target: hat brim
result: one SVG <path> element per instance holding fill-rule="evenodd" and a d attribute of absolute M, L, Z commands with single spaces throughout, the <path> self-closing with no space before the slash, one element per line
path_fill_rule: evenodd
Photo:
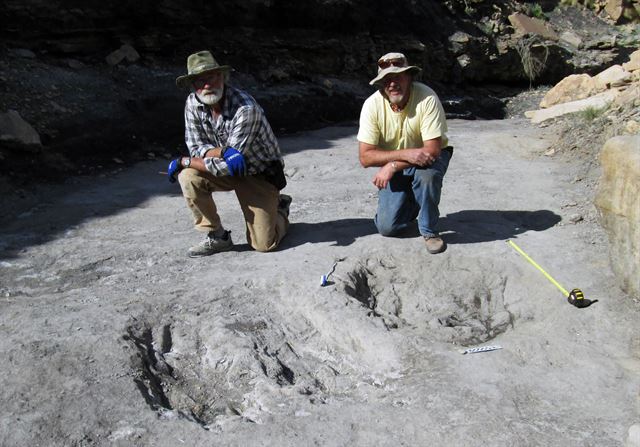
<path fill-rule="evenodd" d="M 209 73 L 220 71 L 227 72 L 232 71 L 231 67 L 227 65 L 221 66 L 205 70 L 198 73 L 191 74 L 180 76 L 175 81 L 178 88 L 185 89 L 189 88 L 191 84 L 193 79 L 204 74 Z"/>
<path fill-rule="evenodd" d="M 398 67 L 394 66 L 390 66 L 380 71 L 374 79 L 370 81 L 370 85 L 380 84 L 383 79 L 388 75 L 393 74 L 403 73 L 409 71 L 413 72 L 411 74 L 415 75 L 423 71 L 419 67 L 415 66 Z"/>

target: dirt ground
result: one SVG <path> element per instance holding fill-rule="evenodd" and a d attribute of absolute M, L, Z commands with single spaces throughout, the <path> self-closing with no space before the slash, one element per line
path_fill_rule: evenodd
<path fill-rule="evenodd" d="M 640 422 L 640 303 L 619 290 L 609 266 L 607 237 L 596 222 L 590 194 L 594 182 L 580 180 L 580 166 L 569 159 L 543 155 L 557 138 L 552 129 L 533 127 L 520 118 L 497 121 L 450 121 L 450 140 L 456 148 L 443 189 L 441 229 L 449 246 L 444 254 L 429 256 L 416 230 L 399 239 L 378 236 L 372 222 L 376 204 L 373 171 L 359 167 L 354 127 L 334 127 L 281 138 L 289 184 L 285 192 L 293 196 L 290 233 L 277 253 L 259 254 L 246 246 L 242 216 L 233 192 L 215 196 L 226 228 L 232 229 L 236 249 L 204 259 L 187 259 L 185 250 L 199 239 L 178 189 L 157 172 L 166 169 L 166 161 L 147 161 L 98 177 L 71 178 L 64 184 L 41 189 L 35 206 L 27 207 L 19 200 L 6 211 L 0 233 L 0 444 L 4 446 L 168 446 L 191 445 L 260 446 L 423 446 L 620 446 L 632 424 Z M 578 287 L 598 302 L 585 309 L 573 308 L 559 291 L 505 242 L 512 239 L 567 289 Z M 463 348 L 492 345 L 503 349 L 463 356 Z M 328 286 L 320 288 L 320 276 L 337 264 Z"/>

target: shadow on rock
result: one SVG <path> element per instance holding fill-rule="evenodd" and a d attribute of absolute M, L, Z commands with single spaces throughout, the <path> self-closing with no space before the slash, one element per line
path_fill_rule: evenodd
<path fill-rule="evenodd" d="M 372 219 L 368 218 L 353 218 L 314 223 L 295 223 L 291 224 L 287 237 L 283 240 L 282 249 L 290 248 L 307 243 L 334 242 L 332 245 L 339 246 L 348 246 L 355 242 L 357 238 L 373 234 L 377 232 Z"/>
<path fill-rule="evenodd" d="M 552 227 L 561 221 L 561 217 L 549 210 L 527 211 L 472 210 L 467 210 L 449 214 L 440 219 L 439 226 L 447 243 L 452 244 L 487 242 L 498 240 L 505 240 L 528 231 L 542 231 Z"/>
<path fill-rule="evenodd" d="M 70 178 L 66 184 L 46 185 L 28 200 L 24 199 L 13 206 L 0 219 L 0 258 L 15 258 L 22 249 L 43 244 L 65 235 L 69 231 L 74 231 L 82 225 L 86 225 L 99 219 L 117 215 L 128 209 L 148 207 L 147 201 L 157 196 L 166 196 L 181 197 L 180 188 L 175 184 L 170 184 L 163 175 L 157 173 L 166 169 L 167 160 L 159 160 L 140 164 L 138 167 L 103 177 L 82 177 Z M 101 226 L 94 231 L 97 241 L 99 230 L 105 229 Z M 3 197 L 0 204 L 4 204 L 8 197 Z"/>
<path fill-rule="evenodd" d="M 336 124 L 330 127 L 325 127 L 318 131 L 308 131 L 295 135 L 290 135 L 285 138 L 280 138 L 279 141 L 283 155 L 291 154 L 307 150 L 322 150 L 329 149 L 335 146 L 336 141 L 349 137 L 353 137 L 353 141 L 354 147 L 357 147 L 356 135 L 359 129 L 351 122 L 345 122 L 341 124 Z"/>

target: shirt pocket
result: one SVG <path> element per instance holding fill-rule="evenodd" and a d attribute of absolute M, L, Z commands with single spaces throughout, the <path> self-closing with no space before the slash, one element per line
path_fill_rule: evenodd
<path fill-rule="evenodd" d="M 421 147 L 423 143 L 419 123 L 416 119 L 406 119 L 403 125 L 404 128 L 403 133 L 403 137 L 405 145 L 404 148 L 410 148 Z"/>

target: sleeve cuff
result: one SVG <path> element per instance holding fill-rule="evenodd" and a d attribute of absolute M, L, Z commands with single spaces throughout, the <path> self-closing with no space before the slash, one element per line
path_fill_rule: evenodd
<path fill-rule="evenodd" d="M 205 158 L 206 153 L 211 149 L 212 149 L 215 147 L 211 145 L 207 146 L 206 146 L 200 149 L 198 155 L 199 158 Z"/>

